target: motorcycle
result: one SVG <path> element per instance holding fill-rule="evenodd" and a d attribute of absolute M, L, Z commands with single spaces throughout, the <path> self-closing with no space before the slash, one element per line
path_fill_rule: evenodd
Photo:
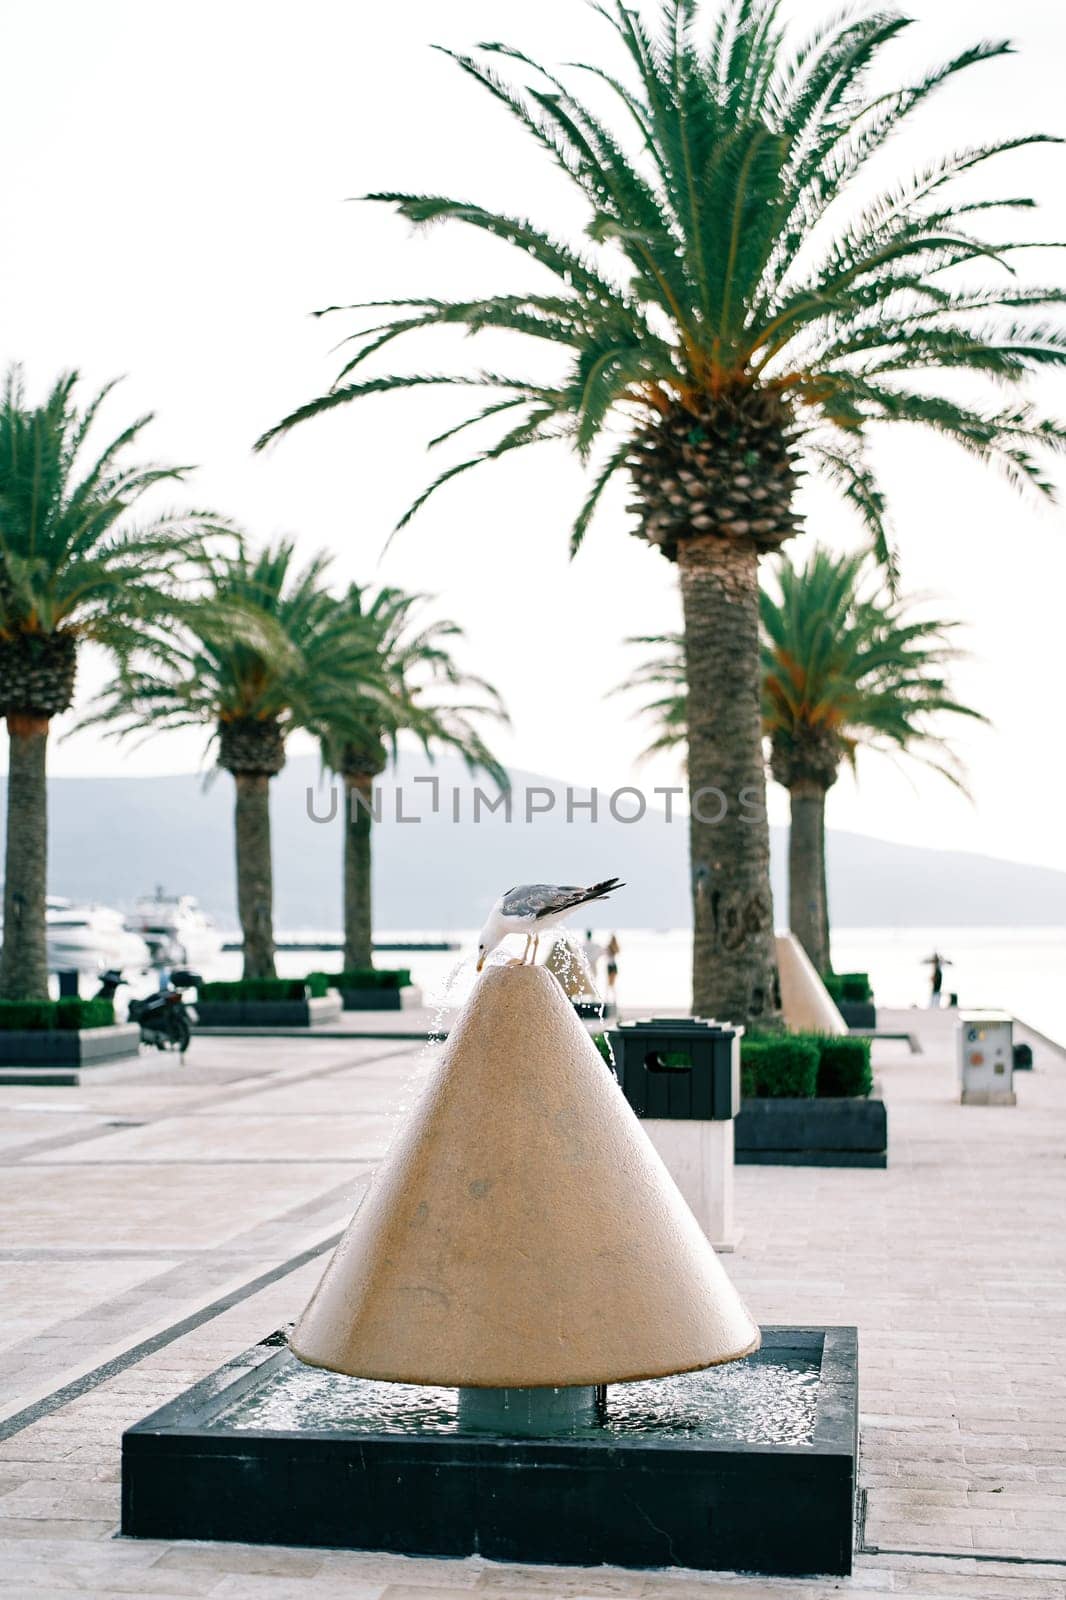
<path fill-rule="evenodd" d="M 174 1049 L 183 1055 L 191 1040 L 190 1015 L 185 1003 L 183 991 L 200 986 L 203 977 L 181 967 L 172 971 L 168 979 L 157 992 L 143 999 L 131 1000 L 128 1010 L 128 1020 L 140 1024 L 141 1042 L 161 1050 Z M 118 987 L 126 981 L 116 969 L 110 969 L 102 974 L 98 998 L 114 999 Z"/>

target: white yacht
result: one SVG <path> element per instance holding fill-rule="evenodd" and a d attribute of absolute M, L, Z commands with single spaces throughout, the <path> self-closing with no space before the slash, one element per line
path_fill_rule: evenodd
<path fill-rule="evenodd" d="M 75 970 L 86 973 L 95 973 L 108 968 L 146 970 L 150 964 L 150 951 L 146 940 L 127 928 L 122 913 L 116 909 L 98 904 L 79 904 L 62 897 L 48 896 L 46 903 L 46 939 L 48 966 L 51 971 Z"/>
<path fill-rule="evenodd" d="M 128 929 L 147 942 L 154 964 L 200 968 L 210 964 L 221 953 L 223 941 L 212 919 L 201 909 L 197 900 L 190 895 L 169 895 L 159 886 L 153 895 L 139 898 L 126 924 Z"/>

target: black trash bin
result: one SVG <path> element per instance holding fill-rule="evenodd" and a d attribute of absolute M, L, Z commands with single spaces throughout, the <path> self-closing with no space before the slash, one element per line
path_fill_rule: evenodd
<path fill-rule="evenodd" d="M 607 1034 L 614 1055 L 615 1072 L 627 1101 L 639 1117 L 722 1121 L 734 1119 L 739 1109 L 739 1055 L 737 1042 L 744 1029 L 691 1018 L 656 1018 L 618 1025 Z"/>

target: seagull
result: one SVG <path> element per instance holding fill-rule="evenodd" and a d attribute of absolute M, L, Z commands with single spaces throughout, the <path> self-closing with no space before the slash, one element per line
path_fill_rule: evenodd
<path fill-rule="evenodd" d="M 524 884 L 509 889 L 494 903 L 479 937 L 477 971 L 481 971 L 487 957 L 510 933 L 525 934 L 526 943 L 521 962 L 535 961 L 540 933 L 562 922 L 580 905 L 606 898 L 613 890 L 625 886 L 618 878 L 610 878 L 586 888 L 544 884 Z"/>

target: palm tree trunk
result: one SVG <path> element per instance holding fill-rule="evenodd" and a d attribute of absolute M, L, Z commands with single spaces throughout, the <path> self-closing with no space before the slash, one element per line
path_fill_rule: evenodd
<path fill-rule="evenodd" d="M 790 791 L 791 819 L 789 842 L 789 922 L 791 930 L 805 950 L 818 972 L 824 974 L 829 970 L 829 957 L 825 865 L 825 789 L 819 784 L 807 780 L 795 783 Z"/>
<path fill-rule="evenodd" d="M 372 965 L 371 811 L 373 778 L 365 775 L 345 776 L 344 849 L 344 970 L 368 968 Z"/>
<path fill-rule="evenodd" d="M 260 772 L 239 772 L 234 775 L 236 790 L 235 825 L 238 908 L 243 937 L 244 964 L 243 975 L 245 979 L 274 977 L 273 900 L 269 791 L 270 777 Z"/>
<path fill-rule="evenodd" d="M 0 999 L 48 999 L 48 974 L 46 947 L 47 825 L 46 758 L 49 720 L 43 717 L 11 714 L 7 715 L 10 751 L 8 780 L 3 945 L 0 960 Z"/>
<path fill-rule="evenodd" d="M 678 559 L 684 616 L 688 709 L 688 749 L 691 879 L 694 917 L 693 1012 L 745 1024 L 777 1025 L 780 1018 L 761 729 L 758 558 L 754 543 L 691 536 L 679 542 Z"/>
<path fill-rule="evenodd" d="M 827 855 L 824 808 L 821 835 L 821 855 L 822 859 L 821 880 L 822 906 L 822 947 L 825 959 L 825 966 L 821 970 L 823 974 L 832 972 L 832 960 L 828 892 Z"/>

